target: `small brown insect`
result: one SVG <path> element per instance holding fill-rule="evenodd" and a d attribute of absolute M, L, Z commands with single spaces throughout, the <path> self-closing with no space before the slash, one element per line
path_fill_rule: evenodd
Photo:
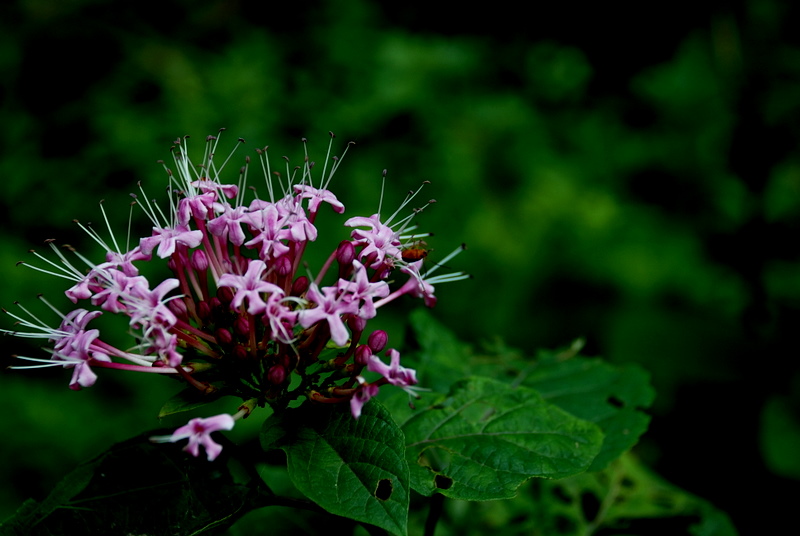
<path fill-rule="evenodd" d="M 425 258 L 428 254 L 430 250 L 425 248 L 427 244 L 423 241 L 420 240 L 403 249 L 401 252 L 402 259 L 407 262 L 414 262 Z"/>

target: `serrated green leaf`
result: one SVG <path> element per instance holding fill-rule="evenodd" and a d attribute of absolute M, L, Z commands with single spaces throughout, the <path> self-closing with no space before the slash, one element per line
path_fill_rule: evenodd
<path fill-rule="evenodd" d="M 406 535 L 410 491 L 408 466 L 405 459 L 405 443 L 403 434 L 384 407 L 375 399 L 365 405 L 358 420 L 353 418 L 348 404 L 329 407 L 305 405 L 299 408 L 286 410 L 279 415 L 273 415 L 265 421 L 261 436 L 262 447 L 266 450 L 281 449 L 286 452 L 289 475 L 296 487 L 307 497 L 331 513 L 380 527 L 394 534 Z"/>
<path fill-rule="evenodd" d="M 427 496 L 437 491 L 452 498 L 467 500 L 486 500 L 512 497 L 520 484 L 532 477 L 559 478 L 585 471 L 599 451 L 603 441 L 602 433 L 596 425 L 578 418 L 543 400 L 536 391 L 524 387 L 514 388 L 492 379 L 479 377 L 463 380 L 454 385 L 448 396 L 435 405 L 420 410 L 405 422 L 402 428 L 406 436 L 407 452 L 413 489 Z"/>
<path fill-rule="evenodd" d="M 535 389 L 549 402 L 580 418 L 593 422 L 600 426 L 605 435 L 603 447 L 588 471 L 598 471 L 635 445 L 648 426 L 651 417 L 642 411 L 652 404 L 655 393 L 649 382 L 649 374 L 636 365 L 614 366 L 601 359 L 576 356 L 565 357 L 551 352 L 541 352 L 534 367 L 530 369 L 522 384 Z"/>
<path fill-rule="evenodd" d="M 170 415 L 192 410 L 213 402 L 225 394 L 219 391 L 208 394 L 201 393 L 195 387 L 189 387 L 181 391 L 167 400 L 159 411 L 158 418 L 160 419 Z"/>

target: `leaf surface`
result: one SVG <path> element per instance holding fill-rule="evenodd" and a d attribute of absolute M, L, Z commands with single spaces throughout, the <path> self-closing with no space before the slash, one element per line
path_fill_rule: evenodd
<path fill-rule="evenodd" d="M 456 383 L 447 397 L 405 419 L 402 428 L 405 435 L 413 490 L 428 496 L 437 491 L 452 498 L 467 500 L 486 500 L 512 497 L 520 484 L 532 477 L 559 478 L 586 471 L 599 451 L 604 439 L 600 429 L 592 423 L 578 418 L 547 402 L 535 391 L 526 387 L 513 388 L 502 382 L 477 376 Z"/>
<path fill-rule="evenodd" d="M 649 425 L 650 416 L 643 411 L 653 403 L 655 393 L 649 382 L 649 374 L 636 365 L 614 366 L 601 359 L 576 356 L 563 357 L 563 353 L 541 352 L 535 365 L 525 377 L 522 384 L 535 389 L 549 402 L 580 418 L 596 423 L 603 430 L 605 437 L 602 449 L 588 471 L 601 470 L 636 444 Z"/>
<path fill-rule="evenodd" d="M 277 448 L 284 450 L 287 456 L 289 475 L 296 487 L 307 497 L 329 512 L 380 527 L 394 534 L 406 535 L 409 503 L 409 470 L 405 459 L 404 436 L 387 411 L 376 399 L 364 405 L 360 418 L 356 420 L 351 415 L 349 405 L 340 404 L 330 408 L 310 404 L 272 416 L 265 421 L 261 436 L 262 445 L 265 450 Z"/>

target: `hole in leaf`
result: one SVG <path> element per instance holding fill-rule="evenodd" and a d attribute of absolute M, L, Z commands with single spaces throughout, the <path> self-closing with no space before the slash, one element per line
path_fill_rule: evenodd
<path fill-rule="evenodd" d="M 393 491 L 393 487 L 392 483 L 390 479 L 381 479 L 378 483 L 374 495 L 378 500 L 385 501 L 389 499 Z"/>
<path fill-rule="evenodd" d="M 633 488 L 635 484 L 633 480 L 627 477 L 624 477 L 620 482 L 621 486 L 625 488 Z"/>
<path fill-rule="evenodd" d="M 434 484 L 437 489 L 442 489 L 446 490 L 453 486 L 453 479 L 444 475 L 436 475 L 434 480 Z"/>
<path fill-rule="evenodd" d="M 618 398 L 614 396 L 610 396 L 607 398 L 607 402 L 611 405 L 617 408 L 623 408 L 625 405 L 624 401 L 623 401 Z"/>
<path fill-rule="evenodd" d="M 566 504 L 570 504 L 572 501 L 571 497 L 559 486 L 555 486 L 552 490 L 554 497 L 560 501 Z"/>
<path fill-rule="evenodd" d="M 581 506 L 584 517 L 587 521 L 593 521 L 596 517 L 600 508 L 600 500 L 593 494 L 585 491 L 581 496 Z"/>
<path fill-rule="evenodd" d="M 575 531 L 576 525 L 575 521 L 567 516 L 561 515 L 557 515 L 554 520 L 557 533 L 560 534 L 571 534 Z"/>

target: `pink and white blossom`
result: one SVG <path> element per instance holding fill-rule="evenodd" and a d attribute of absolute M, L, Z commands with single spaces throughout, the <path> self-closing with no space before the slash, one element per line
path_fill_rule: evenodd
<path fill-rule="evenodd" d="M 417 382 L 415 370 L 403 367 L 398 350 L 387 350 L 388 365 L 378 357 L 389 341 L 387 332 L 377 329 L 364 341 L 369 323 L 382 307 L 405 295 L 423 299 L 427 306 L 435 305 L 434 284 L 467 277 L 459 273 L 436 277 L 420 262 L 405 262 L 401 249 L 418 235 L 401 235 L 419 209 L 405 210 L 418 191 L 411 193 L 391 216 L 383 219 L 379 213 L 346 219 L 340 228 L 314 225 L 323 202 L 339 215 L 346 209 L 328 187 L 341 160 L 333 156 L 331 166 L 316 166 L 306 157 L 286 179 L 271 172 L 265 149 L 256 150 L 262 163 L 268 194 L 262 199 L 247 182 L 248 159 L 232 182 L 222 179 L 228 158 L 221 164 L 213 160 L 219 138 L 210 136 L 202 165 L 194 165 L 187 155 L 186 138 L 176 140 L 172 167 L 167 169 L 169 199 L 162 204 L 147 197 L 142 187 L 134 202 L 148 218 L 153 232 L 130 247 L 113 236 L 106 240 L 89 225 L 81 226 L 104 251 L 104 261 L 96 264 L 69 247 L 65 253 L 48 241 L 56 260 L 34 253 L 45 266 L 26 265 L 70 282 L 65 294 L 76 307 L 64 313 L 42 298 L 57 328 L 20 305 L 22 313 L 4 310 L 14 321 L 13 329 L 0 329 L 2 333 L 43 340 L 48 358 L 17 356 L 34 364 L 16 368 L 63 367 L 73 369 L 69 387 L 77 390 L 95 385 L 101 368 L 172 376 L 203 396 L 216 392 L 237 396 L 244 401 L 237 413 L 197 419 L 154 441 L 189 441 L 183 450 L 198 457 L 202 448 L 210 461 L 216 459 L 223 448 L 210 437 L 213 432 L 229 430 L 256 407 L 270 405 L 277 412 L 302 395 L 314 403 L 349 404 L 352 415 L 358 419 L 364 406 L 386 383 L 410 390 Z M 110 343 L 120 337 L 107 335 L 105 323 L 90 323 L 104 314 L 122 320 L 118 323 L 131 338 L 118 347 Z M 339 231 L 330 242 L 338 245 L 331 252 L 315 242 L 322 231 Z M 312 266 L 304 252 L 315 248 L 327 257 L 322 265 Z M 382 377 L 370 384 L 360 375 L 365 369 Z M 402 284 L 395 283 L 397 273 L 409 276 Z"/>

